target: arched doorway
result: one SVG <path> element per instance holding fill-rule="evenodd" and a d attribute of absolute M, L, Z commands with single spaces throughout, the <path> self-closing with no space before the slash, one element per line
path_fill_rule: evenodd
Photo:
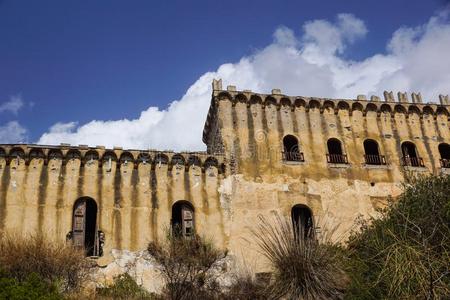
<path fill-rule="evenodd" d="M 441 159 L 440 160 L 442 169 L 443 168 L 450 168 L 450 145 L 446 143 L 442 143 L 440 144 L 439 144 L 438 148 L 440 155 Z"/>
<path fill-rule="evenodd" d="M 305 238 L 312 237 L 314 234 L 314 230 L 313 217 L 310 208 L 304 205 L 299 204 L 292 207 L 291 212 L 292 223 L 294 228 L 294 231 L 298 234 L 303 234 Z"/>
<path fill-rule="evenodd" d="M 171 223 L 172 233 L 176 236 L 189 237 L 195 235 L 194 224 L 194 207 L 187 201 L 182 200 L 176 202 L 172 207 L 172 214 Z"/>
<path fill-rule="evenodd" d="M 283 160 L 288 161 L 304 161 L 303 155 L 299 150 L 299 146 L 298 141 L 296 137 L 292 135 L 286 135 L 283 139 Z"/>
<path fill-rule="evenodd" d="M 363 143 L 365 154 L 365 162 L 366 164 L 375 165 L 382 165 L 386 164 L 384 156 L 380 156 L 378 144 L 375 140 L 371 139 L 366 139 Z"/>
<path fill-rule="evenodd" d="M 343 164 L 347 164 L 348 162 L 347 157 L 348 156 L 343 153 L 343 151 L 341 143 L 338 139 L 334 138 L 330 138 L 327 142 L 327 150 L 328 148 L 327 161 L 328 163 Z"/>
<path fill-rule="evenodd" d="M 88 197 L 78 198 L 74 205 L 73 212 L 72 237 L 72 241 L 75 248 L 84 250 L 87 256 L 100 256 L 100 248 L 98 235 L 97 212 L 97 203 L 91 198 Z"/>
<path fill-rule="evenodd" d="M 405 166 L 424 167 L 423 163 L 422 158 L 420 158 L 418 154 L 417 149 L 414 143 L 406 141 L 402 143 L 401 147 L 403 156 L 403 163 Z"/>

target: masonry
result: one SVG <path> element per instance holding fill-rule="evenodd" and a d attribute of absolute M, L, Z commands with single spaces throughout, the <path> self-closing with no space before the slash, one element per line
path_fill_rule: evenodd
<path fill-rule="evenodd" d="M 276 88 L 268 95 L 236 90 L 232 85 L 224 91 L 220 80 L 214 80 L 211 104 L 203 132 L 203 140 L 207 147 L 207 152 L 178 153 L 153 150 L 129 150 L 67 145 L 53 146 L 31 145 L 0 145 L 0 230 L 27 233 L 38 232 L 85 249 L 87 255 L 95 257 L 100 265 L 106 265 L 113 260 L 112 253 L 114 249 L 136 251 L 145 249 L 149 241 L 162 239 L 170 228 L 178 227 L 182 235 L 198 234 L 209 237 L 220 247 L 228 249 L 234 256 L 257 260 L 258 255 L 250 234 L 260 215 L 267 216 L 279 213 L 315 232 L 333 230 L 345 237 L 358 217 L 376 216 L 376 210 L 401 193 L 405 176 L 417 174 L 438 174 L 450 171 L 449 97 L 440 95 L 440 103 L 423 103 L 420 93 L 413 93 L 410 102 L 406 93 L 399 93 L 396 101 L 392 92 L 384 92 L 384 102 L 374 95 L 367 101 L 363 95 L 351 100 L 285 96 Z"/>

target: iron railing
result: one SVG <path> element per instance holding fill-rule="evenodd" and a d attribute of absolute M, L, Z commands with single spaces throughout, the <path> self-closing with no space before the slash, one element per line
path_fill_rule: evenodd
<path fill-rule="evenodd" d="M 364 155 L 365 161 L 366 164 L 371 165 L 386 165 L 386 160 L 384 155 Z"/>
<path fill-rule="evenodd" d="M 342 164 L 348 164 L 348 159 L 346 154 L 326 154 L 327 159 L 327 163 Z"/>
<path fill-rule="evenodd" d="M 403 156 L 402 159 L 403 166 L 421 167 L 425 167 L 423 160 L 421 157 L 415 157 Z"/>
<path fill-rule="evenodd" d="M 294 152 L 289 152 L 283 151 L 282 153 L 282 157 L 283 161 L 289 161 L 300 162 L 304 162 L 304 156 L 302 152 L 292 151 Z"/>

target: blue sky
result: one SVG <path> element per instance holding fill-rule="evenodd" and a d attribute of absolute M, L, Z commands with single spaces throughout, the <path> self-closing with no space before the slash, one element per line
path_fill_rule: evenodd
<path fill-rule="evenodd" d="M 279 87 L 288 92 L 303 94 L 322 90 L 316 82 L 326 81 L 314 65 L 328 64 L 327 68 L 338 75 L 330 79 L 337 88 L 325 92 L 324 96 L 349 97 L 350 90 L 339 87 L 339 82 L 348 80 L 358 87 L 358 94 L 379 92 L 378 84 L 386 78 L 380 78 L 377 83 L 360 84 L 357 78 L 347 79 L 347 74 L 355 62 L 369 64 L 383 55 L 382 61 L 375 63 L 371 70 L 383 69 L 376 74 L 360 69 L 361 73 L 374 77 L 391 72 L 397 84 L 387 88 L 406 90 L 422 85 L 419 78 L 409 78 L 408 72 L 397 74 L 406 60 L 405 47 L 417 47 L 415 58 L 439 51 L 419 46 L 427 34 L 432 38 L 435 33 L 447 36 L 448 22 L 446 1 L 360 1 L 151 1 L 42 1 L 0 0 L 0 142 L 93 143 L 98 141 L 109 146 L 123 144 L 127 147 L 163 147 L 179 149 L 190 148 L 202 149 L 200 132 L 205 118 L 206 102 L 194 102 L 208 94 L 199 78 L 209 72 L 214 72 L 210 78 L 225 74 L 232 74 L 224 80 L 243 89 L 248 88 L 267 90 L 271 87 Z M 276 68 L 289 54 L 286 49 L 308 54 L 308 66 L 297 61 L 299 68 L 286 71 L 302 78 L 302 73 L 317 74 L 317 81 L 303 85 L 282 76 L 273 77 L 241 76 L 239 61 L 247 59 L 252 68 L 262 74 L 277 69 L 272 73 L 282 72 L 282 68 Z M 182 129 L 170 128 L 168 118 L 176 118 L 184 108 L 191 113 L 192 120 L 184 119 L 178 122 L 188 139 L 178 138 L 165 139 L 164 135 L 177 135 Z M 446 80 L 432 77 L 439 74 L 428 74 L 433 80 L 443 80 L 439 86 L 423 85 L 430 92 L 449 85 Z M 171 114 L 167 106 L 175 100 L 180 100 L 172 110 L 179 112 Z M 140 133 L 130 138 L 124 136 L 134 128 Z M 112 130 L 124 131 L 123 135 L 106 136 Z M 332 44 L 328 45 L 319 38 L 331 36 Z M 228 63 L 231 70 L 218 71 L 218 67 Z M 342 46 L 324 54 L 323 50 L 333 48 L 337 43 Z M 432 29 L 428 29 L 434 17 L 439 19 Z M 286 69 L 297 66 L 285 61 Z M 139 142 L 143 136 L 148 137 L 144 144 Z M 392 37 L 400 30 L 398 40 Z M 287 43 L 280 37 L 288 35 Z M 346 64 L 346 70 L 341 69 L 342 63 Z"/>

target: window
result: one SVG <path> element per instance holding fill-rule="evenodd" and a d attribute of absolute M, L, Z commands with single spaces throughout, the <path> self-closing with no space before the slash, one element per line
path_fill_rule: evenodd
<path fill-rule="evenodd" d="M 424 167 L 423 161 L 421 157 L 418 156 L 417 150 L 415 145 L 411 142 L 403 142 L 401 146 L 403 156 L 402 161 L 403 159 L 403 165 L 406 166 L 420 167 Z"/>
<path fill-rule="evenodd" d="M 75 248 L 84 250 L 87 257 L 88 256 L 102 256 L 102 246 L 104 238 L 103 233 L 98 230 L 97 217 L 97 204 L 92 198 L 84 197 L 77 200 L 74 205 L 73 212 L 73 217 L 72 230 L 69 234 L 68 239 L 71 239 Z"/>
<path fill-rule="evenodd" d="M 283 138 L 283 160 L 286 161 L 304 161 L 303 153 L 299 152 L 299 148 L 298 141 L 296 137 L 292 135 L 288 135 Z"/>
<path fill-rule="evenodd" d="M 328 154 L 327 155 L 327 162 L 329 163 L 342 164 L 348 164 L 347 155 L 343 154 L 341 143 L 338 139 L 334 138 L 332 138 L 327 141 Z"/>
<path fill-rule="evenodd" d="M 292 223 L 294 228 L 294 232 L 301 236 L 302 234 L 306 238 L 312 237 L 314 234 L 313 220 L 311 210 L 307 206 L 301 205 L 296 205 L 291 209 L 291 213 Z"/>
<path fill-rule="evenodd" d="M 365 158 L 365 163 L 371 165 L 384 165 L 386 164 L 385 157 L 379 154 L 379 150 L 378 143 L 374 140 L 370 139 L 368 139 L 363 142 L 365 154 L 364 156 Z"/>
<path fill-rule="evenodd" d="M 194 208 L 189 202 L 185 201 L 177 201 L 172 207 L 172 217 L 171 222 L 172 232 L 175 236 L 184 237 L 188 237 L 193 236 L 195 232 L 194 229 Z"/>
<path fill-rule="evenodd" d="M 444 168 L 450 168 L 450 145 L 446 143 L 440 143 L 438 147 L 440 155 L 441 159 L 440 157 L 441 167 Z"/>

